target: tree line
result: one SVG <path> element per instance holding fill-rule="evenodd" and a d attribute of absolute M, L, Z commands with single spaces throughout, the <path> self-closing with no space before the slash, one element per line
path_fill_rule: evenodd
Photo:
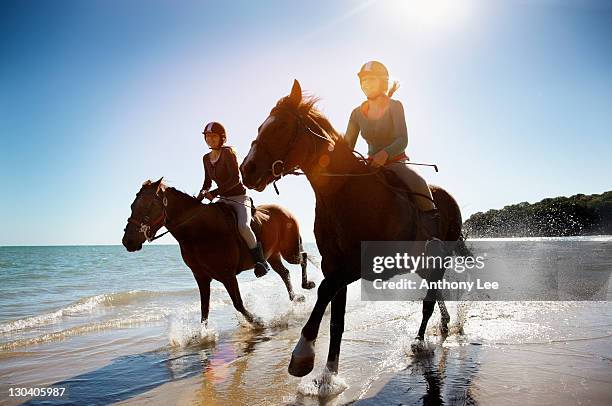
<path fill-rule="evenodd" d="M 553 236 L 572 236 L 585 235 L 612 234 L 612 190 L 604 193 L 588 195 L 580 194 L 569 197 L 563 197 L 547 198 L 532 204 L 525 202 L 506 206 L 498 210 L 494 209 L 474 214 L 464 222 L 464 232 L 468 238 L 522 237 Z"/>

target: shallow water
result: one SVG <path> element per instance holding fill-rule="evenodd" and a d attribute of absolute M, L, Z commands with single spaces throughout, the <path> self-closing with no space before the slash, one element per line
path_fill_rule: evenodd
<path fill-rule="evenodd" d="M 359 404 L 519 403 L 558 404 L 609 404 L 608 388 L 612 382 L 612 308 L 608 302 L 492 302 L 448 303 L 451 320 L 451 334 L 443 340 L 438 331 L 439 315 L 437 309 L 429 325 L 426 347 L 415 353 L 411 346 L 421 315 L 420 302 L 361 302 L 359 283 L 350 285 L 339 376 L 327 376 L 323 369 L 327 351 L 329 316 L 324 318 L 318 343 L 315 369 L 307 378 L 292 378 L 286 371 L 290 354 L 317 295 L 299 288 L 299 267 L 290 266 L 295 289 L 307 297 L 303 303 L 291 303 L 279 277 L 273 274 L 257 280 L 250 271 L 239 276 L 245 307 L 264 319 L 265 330 L 253 330 L 233 309 L 229 297 L 220 284 L 213 283 L 209 329 L 202 329 L 199 324 L 199 298 L 193 277 L 180 258 L 178 246 L 146 246 L 141 252 L 129 254 L 120 246 L 97 247 L 0 247 L 0 398 L 3 404 L 17 404 L 25 400 L 7 397 L 9 387 L 52 385 L 68 387 L 69 397 L 62 402 L 78 404 L 140 403 L 169 404 L 343 404 L 355 401 Z M 309 273 L 318 285 L 321 273 L 309 263 Z M 58 399 L 30 404 L 61 404 Z M 316 256 L 316 247 L 307 244 L 307 250 Z"/>

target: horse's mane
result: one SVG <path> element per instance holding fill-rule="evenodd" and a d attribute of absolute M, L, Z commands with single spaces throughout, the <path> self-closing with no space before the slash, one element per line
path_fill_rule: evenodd
<path fill-rule="evenodd" d="M 338 132 L 332 125 L 328 119 L 315 106 L 319 98 L 309 95 L 304 95 L 299 105 L 296 107 L 289 96 L 281 98 L 277 103 L 275 108 L 283 108 L 288 109 L 301 117 L 311 120 L 324 131 L 320 135 L 330 140 L 334 147 L 339 147 L 344 148 L 349 151 L 354 155 L 360 155 L 355 157 L 364 170 L 370 170 L 363 156 L 349 147 L 343 135 Z"/>
<path fill-rule="evenodd" d="M 175 192 L 181 199 L 191 201 L 189 202 L 201 204 L 203 202 L 201 202 L 193 196 L 173 187 L 169 186 L 163 181 L 162 180 L 162 184 L 161 184 L 164 189 L 170 189 Z"/>
<path fill-rule="evenodd" d="M 311 120 L 324 130 L 324 134 L 321 134 L 334 143 L 340 142 L 345 143 L 343 136 L 337 132 L 329 121 L 315 106 L 319 99 L 317 97 L 309 95 L 305 95 L 297 107 L 294 105 L 288 96 L 282 98 L 276 103 L 276 108 L 285 108 L 293 111 L 301 117 Z"/>
<path fill-rule="evenodd" d="M 185 200 L 189 200 L 192 202 L 202 203 L 194 197 L 180 190 L 168 185 L 168 183 L 162 178 L 158 186 L 162 191 L 165 191 L 166 189 L 170 189 L 174 191 L 179 197 Z M 151 184 L 155 183 L 150 180 L 146 180 L 142 185 L 143 187 L 147 187 L 153 185 Z"/>

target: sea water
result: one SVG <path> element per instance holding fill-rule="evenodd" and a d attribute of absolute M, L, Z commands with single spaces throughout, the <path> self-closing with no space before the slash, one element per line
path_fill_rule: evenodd
<path fill-rule="evenodd" d="M 199 293 L 191 272 L 182 261 L 177 245 L 146 245 L 140 252 L 130 253 L 120 246 L 0 247 L 0 399 L 7 404 L 18 404 L 28 399 L 9 397 L 10 388 L 59 386 L 68 388 L 68 398 L 36 400 L 30 404 L 184 403 L 189 404 L 339 404 L 354 401 L 365 404 L 384 404 L 400 401 L 419 404 L 425 401 L 476 403 L 521 403 L 546 399 L 553 403 L 597 402 L 608 399 L 604 389 L 612 384 L 612 308 L 608 302 L 448 302 L 451 315 L 450 334 L 445 340 L 441 339 L 437 309 L 429 324 L 426 342 L 416 351 L 413 343 L 421 316 L 420 302 L 362 302 L 358 282 L 349 286 L 345 330 L 338 376 L 324 369 L 329 335 L 329 308 L 320 329 L 315 369 L 307 378 L 292 378 L 287 372 L 288 359 L 316 299 L 316 289 L 308 291 L 300 288 L 300 267 L 288 265 L 296 292 L 306 296 L 303 302 L 291 302 L 279 276 L 273 273 L 257 280 L 250 270 L 237 276 L 245 307 L 264 320 L 265 329 L 254 329 L 233 308 L 231 300 L 220 283 L 212 282 L 209 326 L 200 325 Z M 316 265 L 309 264 L 309 277 L 318 284 L 323 277 L 316 266 L 318 253 L 314 244 L 305 245 Z M 570 398 L 561 396 L 564 387 Z M 591 237 L 610 241 L 609 237 Z"/>

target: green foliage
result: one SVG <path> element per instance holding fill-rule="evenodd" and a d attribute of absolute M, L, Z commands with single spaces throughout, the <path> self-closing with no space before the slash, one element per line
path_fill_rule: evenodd
<path fill-rule="evenodd" d="M 604 193 L 591 195 L 578 194 L 570 197 L 564 197 L 546 198 L 539 202 L 532 204 L 525 202 L 506 206 L 500 210 L 493 209 L 484 213 L 480 212 L 473 214 L 464 224 L 465 233 L 472 238 L 507 237 L 558 236 L 566 236 L 604 234 L 612 234 L 612 190 Z"/>

